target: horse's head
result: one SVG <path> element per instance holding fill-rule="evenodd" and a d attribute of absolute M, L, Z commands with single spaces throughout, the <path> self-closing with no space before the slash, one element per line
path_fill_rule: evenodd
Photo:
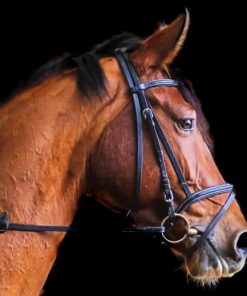
<path fill-rule="evenodd" d="M 143 159 L 142 180 L 138 200 L 132 203 L 133 192 L 138 181 L 136 165 L 136 129 L 135 114 L 130 89 L 131 82 L 127 82 L 122 64 L 113 57 L 105 58 L 100 61 L 108 80 L 107 84 L 109 99 L 109 110 L 108 123 L 95 147 L 89 162 L 89 180 L 91 192 L 97 196 L 98 200 L 114 209 L 130 209 L 136 227 L 153 226 L 160 226 L 163 219 L 168 216 L 164 226 L 168 228 L 167 239 L 179 242 L 171 245 L 173 252 L 184 259 L 184 268 L 191 277 L 203 283 L 213 283 L 221 277 L 229 277 L 243 268 L 246 257 L 246 242 L 247 224 L 236 200 L 231 185 L 225 183 L 210 152 L 212 148 L 208 133 L 208 125 L 203 115 L 199 104 L 190 86 L 182 85 L 169 87 L 163 81 L 170 78 L 168 67 L 176 56 L 182 46 L 185 39 L 189 24 L 188 14 L 180 16 L 172 23 L 161 28 L 143 42 L 129 55 L 140 80 L 143 86 L 135 84 L 135 77 L 130 78 L 134 84 L 133 88 L 147 88 L 131 91 L 140 96 L 144 93 L 148 99 L 165 135 L 165 141 L 159 134 L 158 123 L 151 117 L 156 127 L 157 139 L 163 144 L 164 162 L 165 166 L 162 177 L 167 173 L 168 179 L 161 185 L 162 160 L 159 166 L 154 150 L 155 137 L 147 122 L 143 122 Z M 164 201 L 164 193 L 169 194 L 170 185 L 174 198 L 170 204 Z M 184 216 L 173 219 L 172 209 L 171 205 Z M 158 79 L 159 87 L 149 87 L 147 83 Z M 167 140 L 172 150 L 164 144 Z M 184 240 L 179 239 L 185 236 Z"/>

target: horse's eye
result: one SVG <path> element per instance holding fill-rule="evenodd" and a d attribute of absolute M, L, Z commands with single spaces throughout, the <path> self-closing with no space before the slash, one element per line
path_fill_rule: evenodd
<path fill-rule="evenodd" d="M 195 127 L 194 125 L 194 121 L 193 119 L 189 119 L 187 118 L 188 119 L 183 119 L 178 122 L 178 124 L 179 128 L 185 131 L 194 131 Z"/>

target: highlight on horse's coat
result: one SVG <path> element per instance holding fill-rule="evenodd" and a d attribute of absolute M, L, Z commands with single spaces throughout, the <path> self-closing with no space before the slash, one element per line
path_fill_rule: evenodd
<path fill-rule="evenodd" d="M 0 295 L 39 295 L 56 258 L 58 246 L 64 238 L 66 227 L 70 225 L 77 210 L 79 198 L 90 193 L 101 203 L 116 211 L 126 210 L 133 219 L 135 227 L 123 230 L 133 232 L 148 232 L 155 233 L 169 243 L 174 254 L 183 259 L 183 267 L 189 277 L 201 284 L 213 284 L 223 277 L 230 277 L 243 268 L 247 254 L 246 249 L 247 224 L 236 200 L 233 186 L 225 182 L 218 169 L 211 154 L 213 147 L 208 124 L 203 114 L 200 103 L 188 81 L 181 79 L 171 65 L 184 43 L 189 25 L 189 15 L 187 11 L 170 24 L 161 27 L 153 34 L 144 40 L 127 33 L 117 36 L 96 47 L 92 51 L 80 56 L 66 55 L 49 63 L 35 73 L 27 86 L 15 93 L 0 109 L 0 233 Z"/>

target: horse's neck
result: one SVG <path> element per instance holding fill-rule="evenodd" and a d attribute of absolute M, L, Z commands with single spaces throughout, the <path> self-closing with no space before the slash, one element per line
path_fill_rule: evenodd
<path fill-rule="evenodd" d="M 74 149 L 84 126 L 80 124 L 82 120 L 81 111 L 78 107 L 79 103 L 75 82 L 71 75 L 64 78 L 52 78 L 35 87 L 31 88 L 15 98 L 1 110 L 0 140 L 1 148 L 0 160 L 2 169 L 0 173 L 2 190 L 0 208 L 9 212 L 12 220 L 21 223 L 68 223 L 71 219 L 67 206 L 68 200 L 73 208 L 73 200 L 68 199 L 69 194 L 75 196 L 77 176 L 73 175 L 70 164 Z"/>
<path fill-rule="evenodd" d="M 79 196 L 86 193 L 86 171 L 87 159 L 93 147 L 97 142 L 103 130 L 127 103 L 113 98 L 116 90 L 104 100 L 89 100 L 82 98 L 77 88 L 75 75 L 73 73 L 51 78 L 38 85 L 27 90 L 13 99 L 0 110 L 0 211 L 8 211 L 12 223 L 46 224 L 51 225 L 67 225 L 71 223 L 77 207 Z M 41 234 L 24 232 L 7 232 L 1 236 L 0 245 L 0 295 L 37 295 L 41 289 L 56 257 L 57 248 L 65 235 L 60 233 L 45 233 Z"/>
<path fill-rule="evenodd" d="M 37 86 L 33 87 L 14 98 L 0 110 L 0 207 L 0 211 L 8 211 L 12 223 L 46 224 L 51 225 L 67 225 L 71 223 L 77 207 L 79 195 L 86 191 L 85 176 L 87 154 L 110 119 L 104 115 L 102 103 L 94 106 L 81 98 L 76 85 L 76 80 L 73 74 L 51 78 Z M 65 234 L 53 233 L 45 233 L 41 234 L 24 232 L 8 232 L 1 235 L 0 244 L 1 255 L 0 260 L 0 295 L 34 295 L 38 294 L 56 257 L 57 248 Z M 105 124 L 99 123 L 105 118 Z"/>

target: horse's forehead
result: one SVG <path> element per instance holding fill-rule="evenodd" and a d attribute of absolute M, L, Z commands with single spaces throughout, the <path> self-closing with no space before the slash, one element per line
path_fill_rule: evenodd
<path fill-rule="evenodd" d="M 195 109 L 191 104 L 187 102 L 179 90 L 175 87 L 158 87 L 150 89 L 146 92 L 146 93 L 149 100 L 153 106 L 158 106 L 158 108 L 171 117 L 175 119 L 184 118 L 184 117 L 193 118 L 195 117 Z"/>
<path fill-rule="evenodd" d="M 159 105 L 165 107 L 164 109 L 168 111 L 178 109 L 175 111 L 180 111 L 180 113 L 183 111 L 191 111 L 195 109 L 187 102 L 177 87 L 166 87 L 162 86 L 160 87 L 155 87 L 150 89 L 146 91 L 146 95 L 148 96 L 150 101 L 155 103 L 159 103 Z M 133 60 L 135 68 L 138 74 L 141 83 L 145 83 L 149 82 L 153 80 L 170 79 L 170 75 L 168 69 L 152 67 L 141 64 L 141 62 Z"/>
<path fill-rule="evenodd" d="M 158 104 L 161 109 L 169 116 L 175 117 L 177 118 L 186 116 L 191 117 L 192 112 L 194 112 L 194 108 L 183 97 L 179 90 L 175 87 L 156 87 L 150 89 L 146 91 L 146 95 L 147 95 L 151 103 Z M 107 79 L 108 95 L 116 98 L 116 95 L 122 96 L 127 93 L 119 91 L 121 89 L 126 89 L 128 86 L 125 78 L 116 59 L 113 57 L 109 57 L 101 59 L 101 66 L 104 71 L 105 75 Z M 139 76 L 140 81 L 143 83 L 153 80 L 168 78 L 167 72 L 159 69 L 155 69 L 151 67 L 147 67 L 138 63 L 135 65 L 135 61 L 133 61 L 137 71 Z M 131 98 L 128 99 L 131 101 Z"/>

